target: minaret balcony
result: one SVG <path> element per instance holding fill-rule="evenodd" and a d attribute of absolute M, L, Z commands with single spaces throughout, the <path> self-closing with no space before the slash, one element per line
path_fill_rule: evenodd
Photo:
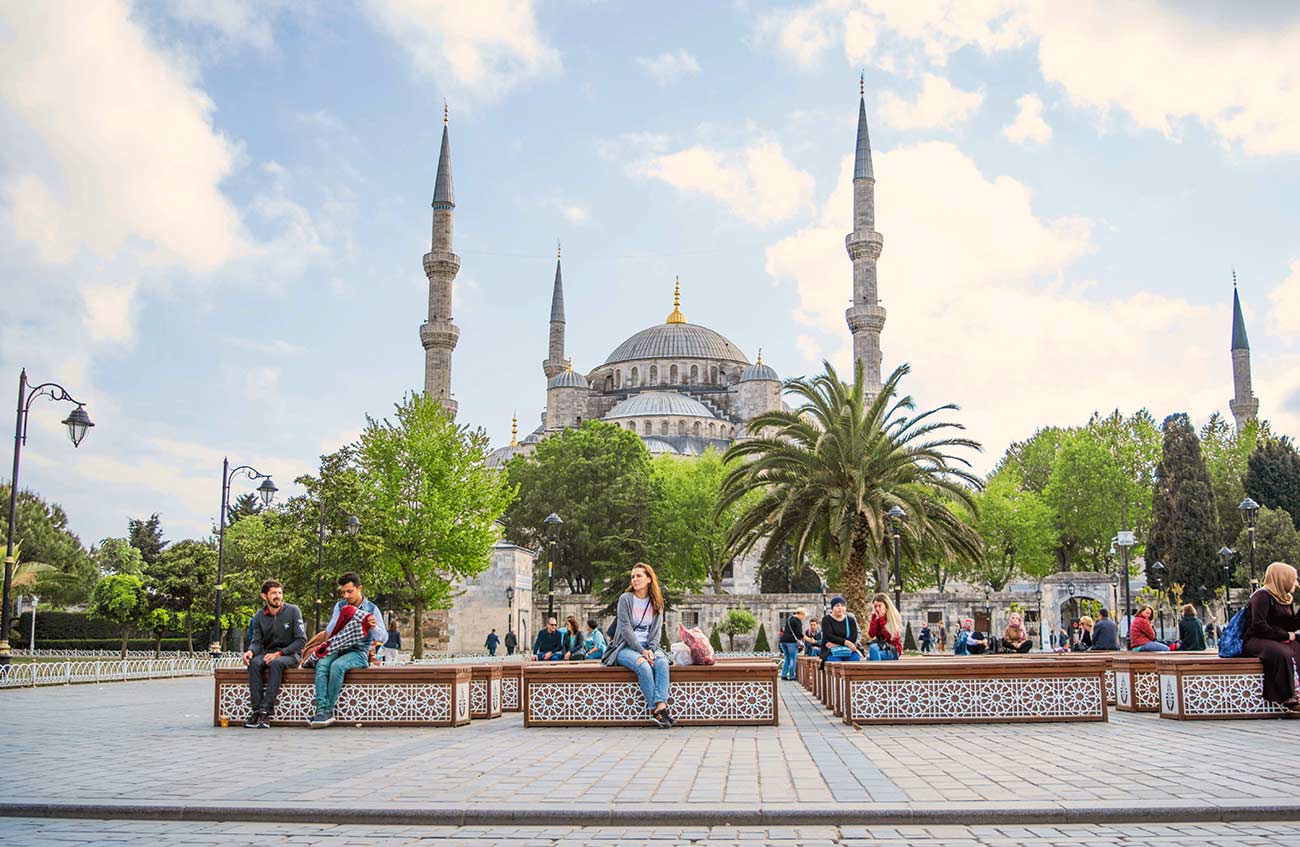
<path fill-rule="evenodd" d="M 880 256 L 883 248 L 883 237 L 879 232 L 871 231 L 864 232 L 850 232 L 845 239 L 846 248 L 852 260 L 856 261 L 860 258 L 867 257 L 877 260 Z"/>
<path fill-rule="evenodd" d="M 455 276 L 458 272 L 460 265 L 460 257 L 454 253 L 446 252 L 432 252 L 424 254 L 423 265 L 426 276 L 432 278 L 436 276 Z"/>
<path fill-rule="evenodd" d="M 459 335 L 459 329 L 452 323 L 438 324 L 431 324 L 427 322 L 420 325 L 420 337 L 422 345 L 426 349 L 441 348 L 452 349 L 456 346 Z"/>
<path fill-rule="evenodd" d="M 855 305 L 846 310 L 845 317 L 850 330 L 855 334 L 862 331 L 881 333 L 886 319 L 886 311 L 884 307 L 877 305 Z"/>

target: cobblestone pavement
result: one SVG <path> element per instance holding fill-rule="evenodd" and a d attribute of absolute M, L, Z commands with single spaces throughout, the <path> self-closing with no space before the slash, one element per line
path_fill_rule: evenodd
<path fill-rule="evenodd" d="M 282 845 L 357 847 L 362 844 L 389 847 L 412 844 L 472 847 L 669 847 L 680 844 L 695 847 L 882 847 L 1015 847 L 1019 845 L 1089 847 L 1177 845 L 1183 847 L 1275 846 L 1300 843 L 1300 824 L 1243 824 L 1129 825 L 1122 827 L 1087 825 L 1016 827 L 1007 826 L 857 827 L 823 826 L 749 829 L 729 827 L 678 828 L 616 827 L 380 827 L 237 823 L 185 823 L 14 818 L 0 820 L 0 837 L 10 843 L 144 845 L 220 845 L 224 847 Z"/>
<path fill-rule="evenodd" d="M 0 718 L 15 731 L 5 737 L 7 802 L 250 804 L 269 795 L 288 805 L 339 805 L 365 796 L 367 807 L 441 809 L 560 808 L 605 810 L 633 803 L 678 810 L 793 809 L 806 804 L 947 811 L 1030 804 L 1080 808 L 1289 804 L 1296 802 L 1295 786 L 1277 776 L 1293 772 L 1286 738 L 1295 726 L 1278 720 L 1179 723 L 1144 714 L 1111 713 L 1110 723 L 884 727 L 856 731 L 837 721 L 795 683 L 781 683 L 781 726 L 618 730 L 601 728 L 524 729 L 518 713 L 460 728 L 408 729 L 218 729 L 211 726 L 211 679 L 167 680 L 0 691 Z M 1206 762 L 1232 762 L 1233 780 L 1221 780 L 1221 769 Z M 357 767 L 360 757 L 384 765 L 383 774 Z M 256 763 L 273 750 L 278 767 L 264 770 Z M 280 782 L 285 772 L 297 775 L 290 786 Z"/>

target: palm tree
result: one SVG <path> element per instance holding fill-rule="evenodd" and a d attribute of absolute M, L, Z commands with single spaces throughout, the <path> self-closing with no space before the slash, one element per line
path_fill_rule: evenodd
<path fill-rule="evenodd" d="M 952 404 L 917 414 L 911 396 L 898 397 L 899 382 L 911 369 L 904 363 L 892 373 L 877 396 L 869 402 L 860 364 L 851 385 L 842 381 L 828 361 L 821 376 L 788 380 L 785 389 L 805 401 L 796 411 L 772 411 L 753 418 L 748 429 L 758 437 L 734 443 L 726 460 L 739 459 L 723 482 L 717 514 L 751 492 L 760 492 L 757 501 L 739 517 L 728 534 L 729 550 L 740 556 L 765 539 L 767 546 L 790 542 L 800 557 L 806 548 L 841 566 L 841 588 L 851 611 L 862 616 L 868 609 L 868 571 L 874 570 L 876 589 L 884 591 L 889 582 L 891 551 L 886 514 L 896 504 L 910 516 L 902 535 L 902 551 L 913 559 L 924 549 L 950 559 L 975 560 L 983 553 L 980 538 L 952 507 L 959 504 L 973 515 L 977 509 L 971 493 L 982 485 L 967 460 L 952 451 L 982 449 L 976 441 L 946 434 L 963 426 L 934 418 L 938 413 L 958 409 Z"/>

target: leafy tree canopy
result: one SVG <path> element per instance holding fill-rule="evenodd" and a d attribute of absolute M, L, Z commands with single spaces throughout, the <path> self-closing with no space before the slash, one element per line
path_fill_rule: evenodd
<path fill-rule="evenodd" d="M 128 521 L 128 542 L 139 551 L 145 564 L 152 564 L 156 562 L 167 543 L 163 537 L 160 518 L 158 513 L 153 513 L 147 520 L 132 518 Z"/>
<path fill-rule="evenodd" d="M 1189 599 L 1199 601 L 1209 599 L 1200 591 L 1200 586 L 1214 586 L 1219 572 L 1217 513 L 1208 470 L 1201 455 L 1199 440 L 1186 414 L 1171 414 L 1165 421 L 1162 457 L 1157 470 L 1152 509 L 1154 517 L 1145 551 L 1149 578 L 1152 564 L 1160 560 L 1165 568 L 1164 585 L 1179 583 L 1184 586 Z"/>
<path fill-rule="evenodd" d="M 20 490 L 17 499 L 17 525 L 15 529 L 15 540 L 20 562 L 50 566 L 61 578 L 37 577 L 35 589 L 44 604 L 57 607 L 84 602 L 99 575 L 94 563 L 78 537 L 68 529 L 68 516 L 59 504 L 47 502 L 37 494 L 28 490 Z M 8 527 L 8 509 L 0 509 L 0 533 L 7 537 Z M 10 485 L 0 482 L 0 499 L 7 504 L 10 493 Z"/>

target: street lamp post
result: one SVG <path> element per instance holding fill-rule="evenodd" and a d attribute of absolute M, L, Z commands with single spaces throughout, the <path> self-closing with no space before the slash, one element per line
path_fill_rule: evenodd
<path fill-rule="evenodd" d="M 218 569 L 215 600 L 215 615 L 209 652 L 216 658 L 221 653 L 222 629 L 221 621 L 224 572 L 224 531 L 226 523 L 231 483 L 237 474 L 243 474 L 250 480 L 262 479 L 263 483 L 257 487 L 264 506 L 269 504 L 277 489 L 269 475 L 261 473 L 248 465 L 242 465 L 230 470 L 228 456 L 223 461 L 221 507 L 219 515 L 218 550 Z"/>
<path fill-rule="evenodd" d="M 324 483 L 322 473 L 322 488 L 320 496 L 318 534 L 318 556 L 317 579 L 314 620 L 314 632 L 320 632 L 324 582 L 323 555 L 326 532 L 326 523 L 327 507 L 323 487 Z M 348 515 L 346 530 L 349 536 L 354 536 L 359 532 L 360 522 L 356 515 Z"/>
<path fill-rule="evenodd" d="M 1258 587 L 1259 583 L 1256 567 L 1255 552 L 1255 533 L 1256 523 L 1260 506 L 1251 497 L 1246 497 L 1238 507 L 1240 513 L 1248 534 L 1250 553 L 1250 586 L 1252 594 Z"/>
<path fill-rule="evenodd" d="M 1042 610 L 1043 588 L 1042 582 L 1040 578 L 1036 591 L 1036 611 L 1038 620 L 1039 634 L 1039 645 L 1040 649 L 1045 649 L 1045 642 L 1043 636 L 1043 621 Z"/>
<path fill-rule="evenodd" d="M 1230 596 L 1231 584 L 1231 558 L 1235 551 L 1225 545 L 1221 547 L 1218 553 L 1221 559 L 1224 577 L 1225 601 L 1225 610 L 1223 624 L 1226 625 L 1231 616 Z"/>
<path fill-rule="evenodd" d="M 1161 561 L 1156 561 L 1150 566 L 1149 581 L 1152 586 L 1158 593 L 1164 590 L 1165 578 L 1167 570 Z M 1160 638 L 1164 641 L 1165 633 L 1163 614 L 1163 605 L 1159 596 L 1156 596 L 1156 605 L 1158 609 L 1158 617 L 1160 629 Z"/>
<path fill-rule="evenodd" d="M 62 422 L 75 448 L 81 443 L 90 427 L 94 426 L 84 409 L 84 403 L 76 400 L 61 386 L 51 381 L 30 387 L 25 368 L 20 373 L 8 518 L 7 542 L 3 578 L 3 589 L 0 593 L 0 666 L 8 666 L 11 656 L 9 633 L 11 622 L 10 609 L 13 573 L 15 562 L 14 556 L 21 447 L 25 444 L 31 404 L 36 398 L 44 396 L 57 402 L 68 401 L 76 406 Z"/>
<path fill-rule="evenodd" d="M 508 605 L 507 630 L 507 635 L 512 631 L 513 611 L 513 601 L 515 590 L 513 586 L 509 586 L 505 589 L 505 593 Z"/>
<path fill-rule="evenodd" d="M 556 557 L 556 547 L 559 529 L 563 522 L 561 518 L 553 511 L 544 520 L 549 541 L 548 550 L 548 597 L 547 620 L 554 615 L 553 596 L 554 585 L 553 580 L 553 570 Z"/>
<path fill-rule="evenodd" d="M 1132 613 L 1131 604 L 1131 594 L 1130 577 L 1128 565 L 1128 554 L 1131 547 L 1136 545 L 1135 532 L 1126 529 L 1119 531 L 1113 543 L 1121 548 L 1121 568 L 1124 593 L 1124 599 L 1126 623 L 1126 639 L 1131 626 Z"/>
<path fill-rule="evenodd" d="M 986 614 L 989 620 L 988 625 L 991 634 L 993 628 L 991 601 L 991 596 L 993 592 L 993 587 L 988 582 L 984 586 L 984 591 Z"/>
<path fill-rule="evenodd" d="M 827 606 L 827 594 L 828 586 L 824 576 L 820 580 L 821 601 L 822 603 L 823 613 L 822 618 L 830 612 Z"/>
<path fill-rule="evenodd" d="M 886 514 L 889 519 L 894 557 L 894 606 L 901 611 L 901 592 L 900 537 L 901 523 L 907 519 L 907 514 L 901 507 L 896 504 L 888 510 Z"/>

